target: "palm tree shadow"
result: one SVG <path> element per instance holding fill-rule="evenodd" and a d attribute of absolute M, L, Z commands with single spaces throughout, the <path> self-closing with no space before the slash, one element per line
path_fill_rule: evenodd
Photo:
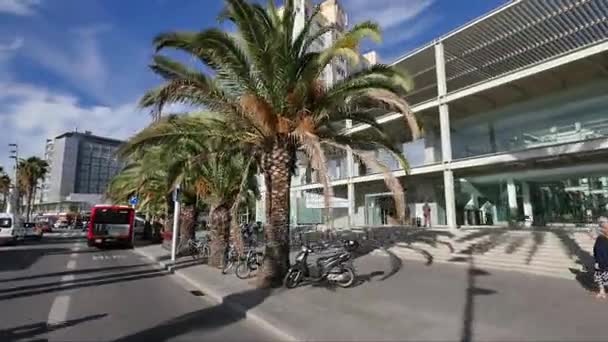
<path fill-rule="evenodd" d="M 429 250 L 420 246 L 420 244 L 435 248 L 440 245 L 442 245 L 449 249 L 450 254 L 454 252 L 454 248 L 450 242 L 441 240 L 441 238 L 453 238 L 454 235 L 449 231 L 429 230 L 416 229 L 401 227 L 383 227 L 379 228 L 371 228 L 360 231 L 344 230 L 336 231 L 326 234 L 326 238 L 335 240 L 354 239 L 360 242 L 360 246 L 353 257 L 357 259 L 365 256 L 377 250 L 381 250 L 388 256 L 390 265 L 388 272 L 383 272 L 383 276 L 378 280 L 382 281 L 391 277 L 397 273 L 402 269 L 403 263 L 402 259 L 391 250 L 392 247 L 396 247 L 413 250 L 423 256 L 426 261 L 426 265 L 431 265 L 434 261 L 434 256 Z"/>
<path fill-rule="evenodd" d="M 490 289 L 481 288 L 477 286 L 477 277 L 490 275 L 490 273 L 484 270 L 475 267 L 472 256 L 468 257 L 467 282 L 467 288 L 465 294 L 465 305 L 463 315 L 463 323 L 461 335 L 461 342 L 468 342 L 473 341 L 474 333 L 475 305 L 475 297 L 495 294 L 497 291 Z"/>
<path fill-rule="evenodd" d="M 581 247 L 578 242 L 573 239 L 568 232 L 560 230 L 556 230 L 554 233 L 558 238 L 561 242 L 566 252 L 570 258 L 576 257 L 576 263 L 581 265 L 587 269 L 593 269 L 595 263 L 594 258 L 592 254 Z"/>
<path fill-rule="evenodd" d="M 0 341 L 15 341 L 33 338 L 39 335 L 48 333 L 65 328 L 71 327 L 81 323 L 102 318 L 108 315 L 106 314 L 99 314 L 66 321 L 59 324 L 50 325 L 46 322 L 42 322 L 20 326 L 8 329 L 0 330 Z"/>
<path fill-rule="evenodd" d="M 224 298 L 220 304 L 185 314 L 167 321 L 156 326 L 115 340 L 114 342 L 159 341 L 165 341 L 175 337 L 199 330 L 211 330 L 220 328 L 237 322 L 246 318 L 246 312 L 252 309 L 263 302 L 266 298 L 272 294 L 272 290 L 268 289 L 252 289 L 243 292 L 232 294 Z"/>
<path fill-rule="evenodd" d="M 546 232 L 537 231 L 533 231 L 533 244 L 529 251 L 525 261 L 527 265 L 529 265 L 541 246 L 545 243 L 545 236 Z"/>

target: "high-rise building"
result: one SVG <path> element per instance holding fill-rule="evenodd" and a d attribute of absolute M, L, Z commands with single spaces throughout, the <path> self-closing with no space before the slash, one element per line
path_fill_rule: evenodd
<path fill-rule="evenodd" d="M 53 203 L 71 202 L 86 205 L 96 204 L 102 201 L 104 193 L 109 182 L 114 175 L 119 172 L 121 165 L 116 156 L 116 151 L 123 142 L 119 140 L 97 136 L 88 131 L 82 133 L 73 131 L 65 133 L 47 141 L 45 149 L 45 159 L 49 164 L 49 172 L 42 185 L 40 208 L 46 207 L 51 209 Z"/>
<path fill-rule="evenodd" d="M 49 188 L 52 166 L 52 159 L 54 147 L 54 139 L 47 139 L 45 144 L 45 148 L 43 160 L 44 160 L 48 163 L 47 173 L 41 183 L 40 188 L 36 193 L 36 198 L 34 203 L 41 203 L 47 201 L 48 197 Z"/>
<path fill-rule="evenodd" d="M 337 30 L 334 32 L 328 32 L 315 41 L 310 47 L 310 51 L 321 51 L 331 46 L 347 28 L 348 24 L 348 18 L 338 0 L 326 0 L 319 3 L 320 12 L 314 19 L 311 30 L 311 34 L 313 34 L 323 27 L 331 25 L 335 26 Z M 356 66 L 349 66 L 348 62 L 343 58 L 339 58 L 326 67 L 321 78 L 325 84 L 329 86 L 337 81 L 345 78 Z M 300 33 L 304 26 L 306 21 L 312 14 L 314 7 L 312 0 L 296 0 L 294 4 L 294 10 L 296 14 L 294 24 L 294 36 Z"/>

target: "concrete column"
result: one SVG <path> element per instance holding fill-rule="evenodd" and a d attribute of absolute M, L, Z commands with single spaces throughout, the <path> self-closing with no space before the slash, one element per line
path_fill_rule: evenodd
<path fill-rule="evenodd" d="M 435 55 L 436 69 L 439 104 L 439 117 L 442 153 L 442 159 L 444 162 L 448 162 L 452 160 L 452 154 L 450 130 L 449 111 L 448 105 L 442 101 L 447 92 L 447 87 L 445 71 L 445 66 L 444 49 L 442 43 L 437 43 L 435 46 Z"/>
<path fill-rule="evenodd" d="M 442 160 L 444 164 L 444 169 L 443 173 L 444 179 L 444 184 L 446 215 L 446 222 L 449 228 L 453 229 L 457 228 L 455 203 L 454 182 L 453 173 L 448 166 L 452 159 L 452 154 L 450 128 L 449 111 L 448 105 L 442 101 L 447 92 L 447 86 L 445 70 L 445 61 L 443 44 L 439 42 L 435 44 L 435 58 L 439 107 L 439 116 L 440 132 L 442 152 Z"/>
<path fill-rule="evenodd" d="M 518 207 L 517 202 L 517 198 L 516 187 L 515 183 L 513 179 L 508 179 L 507 182 L 507 188 L 508 204 L 510 211 L 510 219 L 514 219 L 513 215 L 517 212 Z"/>
<path fill-rule="evenodd" d="M 355 225 L 355 185 L 351 182 L 350 181 L 347 185 L 348 210 L 348 221 L 349 227 L 351 227 Z"/>
<path fill-rule="evenodd" d="M 522 187 L 523 207 L 524 215 L 530 217 L 531 220 L 533 216 L 533 208 L 531 200 L 529 184 L 526 182 L 522 182 Z"/>
<path fill-rule="evenodd" d="M 444 178 L 444 192 L 446 212 L 446 222 L 449 228 L 453 229 L 457 228 L 456 215 L 455 203 L 454 180 L 453 175 L 453 171 L 449 170 L 444 170 L 443 174 Z"/>
<path fill-rule="evenodd" d="M 348 210 L 348 224 L 350 228 L 354 225 L 355 217 L 355 191 L 354 184 L 351 178 L 355 176 L 354 156 L 352 150 L 348 147 L 347 152 L 346 160 L 347 164 L 347 188 Z M 346 128 L 348 129 L 352 128 L 352 120 L 346 120 Z"/>

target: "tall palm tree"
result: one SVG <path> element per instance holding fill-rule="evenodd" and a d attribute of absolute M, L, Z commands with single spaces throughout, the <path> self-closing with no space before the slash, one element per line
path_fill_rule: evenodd
<path fill-rule="evenodd" d="M 8 175 L 0 165 L 0 193 L 2 196 L 2 204 L 0 207 L 0 211 L 4 212 L 5 211 L 8 199 L 8 195 L 10 190 L 11 181 L 9 176 Z"/>
<path fill-rule="evenodd" d="M 341 35 L 330 47 L 318 52 L 311 51 L 312 44 L 325 36 L 337 34 L 337 26 L 324 27 L 313 33 L 313 20 L 319 13 L 318 7 L 299 32 L 295 27 L 294 0 L 285 0 L 283 11 L 276 9 L 273 0 L 269 0 L 267 7 L 244 0 L 225 0 L 226 6 L 220 17 L 231 22 L 237 30 L 235 34 L 212 28 L 197 32 L 172 32 L 159 34 L 154 40 L 155 50 L 175 49 L 191 55 L 203 64 L 203 68 L 190 67 L 165 55 L 156 55 L 151 66 L 152 70 L 165 79 L 166 83 L 147 92 L 141 99 L 140 106 L 152 108 L 153 115 L 159 116 L 164 105 L 170 103 L 181 103 L 218 113 L 222 116 L 223 124 L 203 128 L 209 137 L 222 137 L 249 155 L 255 156 L 257 165 L 263 174 L 265 183 L 266 235 L 266 255 L 258 285 L 269 286 L 280 282 L 289 265 L 289 238 L 290 184 L 298 149 L 306 153 L 313 168 L 318 170 L 325 190 L 326 206 L 330 207 L 331 189 L 323 146 L 349 148 L 366 162 L 390 175 L 386 170 L 365 152 L 381 147 L 391 151 L 407 169 L 406 160 L 373 117 L 380 110 L 404 113 L 405 122 L 404 129 L 409 129 L 414 138 L 419 134 L 418 125 L 403 96 L 411 87 L 410 79 L 402 73 L 386 65 L 376 65 L 364 68 L 329 86 L 324 85 L 321 80 L 324 69 L 338 58 L 346 58 L 352 66 L 358 64 L 358 47 L 364 38 L 380 41 L 380 27 L 371 21 L 357 24 Z M 401 216 L 405 213 L 403 189 L 394 178 L 387 177 L 387 184 L 395 195 L 395 200 Z M 340 134 L 340 126 L 346 120 L 352 120 L 353 124 L 367 124 L 372 127 L 363 134 L 351 135 Z"/>
<path fill-rule="evenodd" d="M 130 140 L 122 149 L 123 154 L 131 155 L 141 153 L 146 153 L 152 148 L 161 148 L 171 152 L 171 158 L 163 160 L 168 166 L 168 181 L 172 184 L 181 184 L 185 194 L 190 193 L 210 208 L 210 220 L 212 239 L 210 265 L 219 267 L 223 261 L 223 257 L 231 232 L 239 249 L 243 249 L 241 238 L 236 217 L 241 204 L 249 198 L 257 195 L 257 185 L 255 175 L 255 165 L 251 156 L 244 155 L 241 150 L 235 148 L 228 144 L 208 139 L 203 135 L 181 135 L 182 129 L 187 126 L 206 118 L 202 113 L 169 118 L 158 122 L 145 129 Z M 179 138 L 168 143 L 162 139 L 154 141 L 151 137 L 166 136 L 168 133 Z"/>
<path fill-rule="evenodd" d="M 37 186 L 40 180 L 44 179 L 45 175 L 47 174 L 49 165 L 46 161 L 34 156 L 24 160 L 25 159 L 20 160 L 18 164 L 18 176 L 19 182 L 25 192 L 27 209 L 26 210 L 26 217 L 29 222 L 30 219 L 32 206 Z"/>

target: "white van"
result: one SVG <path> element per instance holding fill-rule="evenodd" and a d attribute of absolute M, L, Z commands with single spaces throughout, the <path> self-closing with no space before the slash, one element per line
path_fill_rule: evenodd
<path fill-rule="evenodd" d="M 0 244 L 13 243 L 25 237 L 26 230 L 23 224 L 23 220 L 13 214 L 9 213 L 0 213 Z"/>

